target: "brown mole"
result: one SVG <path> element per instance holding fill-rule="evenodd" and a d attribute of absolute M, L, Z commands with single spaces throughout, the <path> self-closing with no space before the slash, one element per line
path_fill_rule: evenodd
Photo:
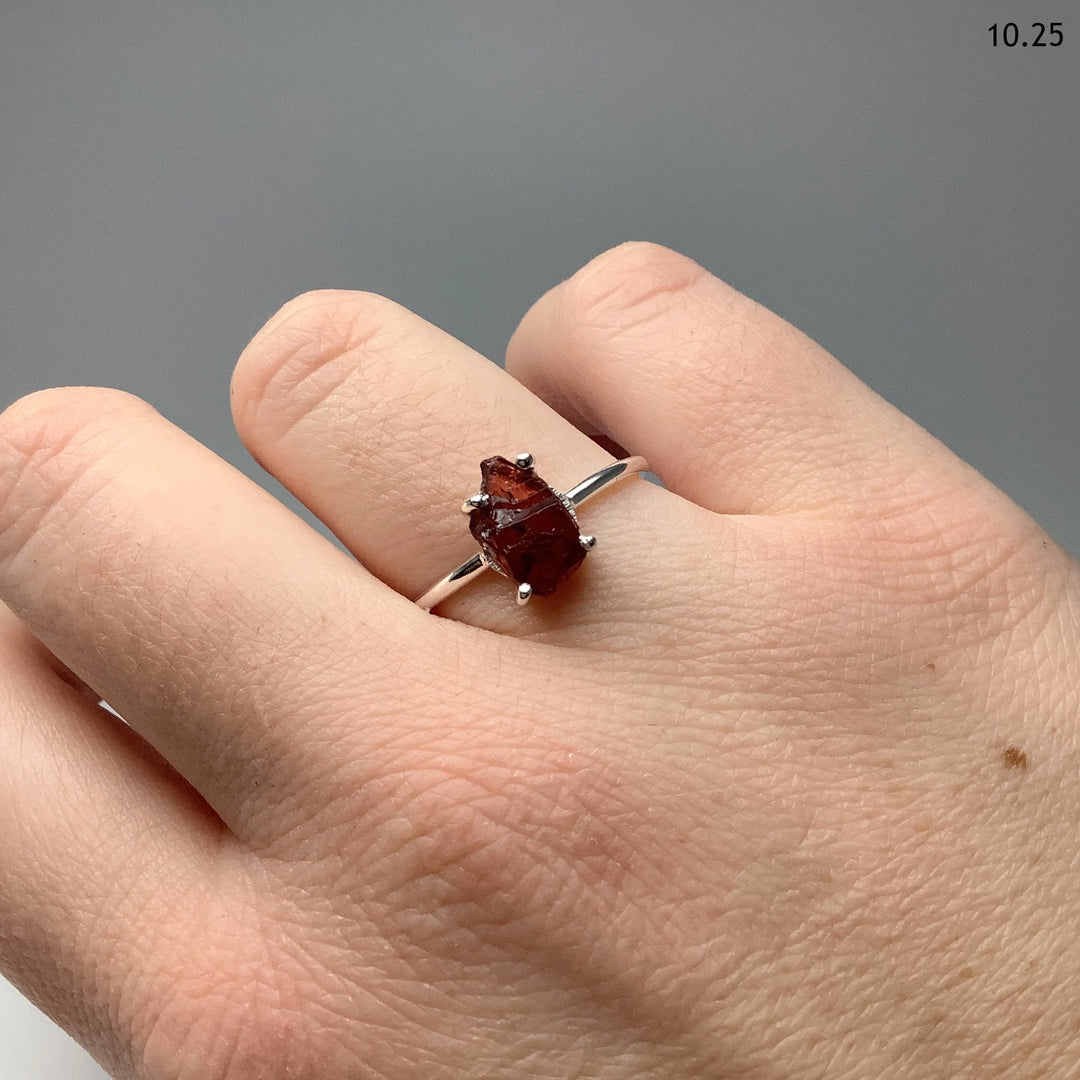
<path fill-rule="evenodd" d="M 1003 751 L 1001 757 L 1004 766 L 1009 769 L 1018 769 L 1025 772 L 1029 766 L 1027 754 L 1022 750 L 1015 746 L 1008 746 Z"/>

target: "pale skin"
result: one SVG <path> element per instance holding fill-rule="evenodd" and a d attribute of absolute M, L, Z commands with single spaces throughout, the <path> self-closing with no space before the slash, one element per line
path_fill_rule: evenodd
<path fill-rule="evenodd" d="M 146 404 L 115 389 L 54 388 L 15 402 L 0 420 L 0 917 L 0 969 L 119 1077 L 143 1080 L 559 1080 L 1072 1077 L 1080 1051 L 1080 579 L 1075 562 L 1016 505 L 795 329 L 676 252 L 636 243 L 608 251 L 537 302 L 509 343 L 506 372 L 387 298 L 347 291 L 304 294 L 275 315 L 240 358 L 231 387 L 236 428 L 253 455 L 336 533 L 352 558 Z M 518 607 L 513 584 L 489 572 L 428 615 L 411 601 L 475 549 L 460 511 L 485 456 L 532 451 L 539 475 L 565 490 L 613 456 L 643 454 L 667 488 L 631 479 L 582 508 L 582 527 L 599 541 L 563 591 Z"/>

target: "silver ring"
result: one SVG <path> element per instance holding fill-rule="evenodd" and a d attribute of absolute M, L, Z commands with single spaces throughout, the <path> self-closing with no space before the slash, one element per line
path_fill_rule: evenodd
<path fill-rule="evenodd" d="M 533 565 L 532 573 L 539 573 L 538 563 L 549 549 L 561 567 L 574 563 L 563 574 L 563 578 L 573 572 L 596 543 L 596 537 L 579 533 L 575 508 L 617 481 L 649 470 L 645 459 L 639 456 L 624 458 L 597 471 L 563 494 L 536 476 L 532 454 L 521 453 L 512 461 L 497 456 L 481 462 L 483 481 L 480 492 L 463 501 L 462 511 L 470 516 L 470 528 L 475 538 L 479 532 L 481 550 L 431 586 L 414 602 L 427 612 L 488 568 L 518 581 L 517 602 L 523 605 L 535 595 L 547 595 L 559 570 L 549 570 L 542 586 L 535 588 L 523 566 Z M 509 555 L 499 536 L 510 536 L 518 550 Z M 515 497 L 507 488 L 523 488 L 525 497 Z M 542 518 L 542 523 L 529 534 L 529 526 Z"/>

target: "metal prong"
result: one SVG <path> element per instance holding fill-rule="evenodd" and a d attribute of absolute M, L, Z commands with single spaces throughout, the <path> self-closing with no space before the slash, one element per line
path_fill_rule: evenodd
<path fill-rule="evenodd" d="M 521 583 L 518 588 L 517 593 L 517 602 L 519 606 L 526 604 L 530 599 L 533 593 L 532 586 L 527 583 Z"/>
<path fill-rule="evenodd" d="M 597 541 L 595 536 L 583 534 L 580 537 L 580 542 L 583 548 L 590 551 L 595 546 Z"/>
<path fill-rule="evenodd" d="M 534 464 L 533 454 L 527 452 L 516 455 L 516 463 L 519 468 L 524 469 L 531 469 Z"/>
<path fill-rule="evenodd" d="M 463 502 L 461 507 L 462 513 L 468 514 L 477 509 L 488 506 L 491 501 L 490 495 L 484 494 L 476 494 L 469 497 Z"/>

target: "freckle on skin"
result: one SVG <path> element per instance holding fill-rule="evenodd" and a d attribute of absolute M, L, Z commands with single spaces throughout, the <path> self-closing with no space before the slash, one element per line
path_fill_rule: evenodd
<path fill-rule="evenodd" d="M 924 670 L 932 671 L 936 671 L 936 662 L 931 661 L 924 664 Z"/>
<path fill-rule="evenodd" d="M 1002 761 L 1005 767 L 1009 769 L 1018 769 L 1025 772 L 1028 768 L 1028 758 L 1025 752 L 1019 748 L 1014 746 L 1008 746 L 1002 753 Z"/>

